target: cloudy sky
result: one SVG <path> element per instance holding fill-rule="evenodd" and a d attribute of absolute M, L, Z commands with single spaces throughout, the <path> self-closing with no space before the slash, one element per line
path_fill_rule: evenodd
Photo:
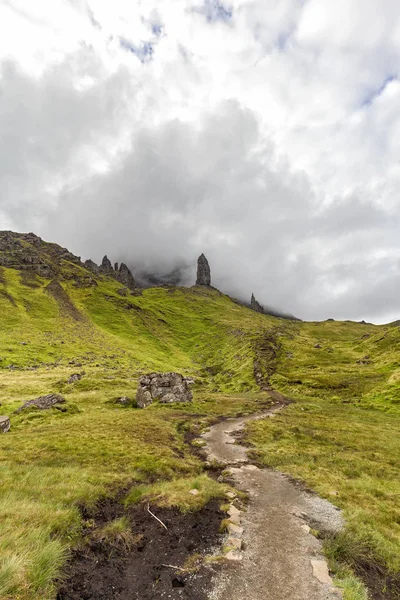
<path fill-rule="evenodd" d="M 167 273 L 177 265 L 183 267 L 184 281 L 190 284 L 197 256 L 204 251 L 211 263 L 214 286 L 247 300 L 253 291 L 260 302 L 308 319 L 347 318 L 383 322 L 400 318 L 400 79 L 400 5 L 396 0 L 185 0 L 1 0 L 0 5 L 0 229 L 32 231 L 98 263 L 106 252 L 112 260 L 125 260 L 134 268 Z"/>

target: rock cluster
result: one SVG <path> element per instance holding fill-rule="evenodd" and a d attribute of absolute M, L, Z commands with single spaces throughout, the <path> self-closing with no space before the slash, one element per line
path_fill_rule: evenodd
<path fill-rule="evenodd" d="M 194 383 L 193 379 L 185 377 L 178 373 L 172 372 L 164 373 L 156 372 L 140 377 L 136 398 L 137 406 L 143 409 L 157 399 L 161 403 L 190 402 L 193 397 L 189 386 Z"/>
<path fill-rule="evenodd" d="M 198 259 L 197 266 L 197 276 L 196 285 L 210 286 L 211 281 L 210 267 L 207 258 L 202 253 Z"/>
<path fill-rule="evenodd" d="M 132 291 L 136 291 L 138 286 L 130 270 L 125 263 L 121 263 L 119 267 L 117 261 L 113 266 L 107 255 L 105 255 L 100 266 L 98 266 L 90 259 L 85 262 L 85 266 L 93 272 L 97 274 L 102 274 L 110 276 L 117 280 Z"/>
<path fill-rule="evenodd" d="M 253 293 L 251 296 L 250 308 L 254 311 L 257 312 L 264 314 L 264 309 L 262 305 L 257 301 Z"/>
<path fill-rule="evenodd" d="M 74 383 L 77 381 L 81 380 L 82 375 L 78 373 L 74 373 L 68 378 L 67 383 L 70 384 Z"/>
<path fill-rule="evenodd" d="M 18 413 L 25 409 L 32 407 L 35 407 L 42 410 L 51 408 L 57 404 L 65 403 L 65 399 L 62 395 L 58 394 L 47 394 L 49 395 L 42 396 L 32 400 L 27 401 L 19 408 L 14 412 Z"/>
<path fill-rule="evenodd" d="M 0 416 L 0 433 L 7 433 L 10 429 L 11 426 L 9 417 L 5 416 Z"/>

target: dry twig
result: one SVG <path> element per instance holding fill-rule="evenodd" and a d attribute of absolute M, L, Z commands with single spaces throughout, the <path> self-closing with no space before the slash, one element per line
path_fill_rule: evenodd
<path fill-rule="evenodd" d="M 147 509 L 147 510 L 151 516 L 152 516 L 167 530 L 168 530 L 167 526 L 150 510 L 149 503 Z"/>

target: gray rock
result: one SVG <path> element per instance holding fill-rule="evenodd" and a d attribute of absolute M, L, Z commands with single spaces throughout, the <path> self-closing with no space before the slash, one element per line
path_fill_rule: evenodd
<path fill-rule="evenodd" d="M 200 254 L 202 255 L 198 258 L 197 267 L 197 276 L 196 285 L 210 286 L 211 282 L 210 267 L 207 259 L 204 254 Z"/>
<path fill-rule="evenodd" d="M 119 268 L 117 277 L 119 281 L 123 284 L 128 288 L 132 290 L 136 290 L 137 286 L 136 282 L 130 270 L 125 263 L 121 263 L 120 267 Z"/>
<path fill-rule="evenodd" d="M 124 396 L 119 398 L 114 402 L 117 404 L 119 404 L 123 406 L 127 406 L 131 404 L 132 404 L 132 400 L 128 397 Z"/>
<path fill-rule="evenodd" d="M 253 293 L 251 296 L 250 308 L 254 311 L 257 312 L 264 314 L 264 309 L 262 305 L 257 301 Z"/>
<path fill-rule="evenodd" d="M 190 387 L 194 382 L 192 378 L 187 378 L 178 373 L 173 372 L 167 373 L 156 372 L 139 378 L 139 384 L 136 397 L 137 405 L 142 408 L 157 400 L 162 403 L 191 402 L 193 397 L 191 392 Z"/>
<path fill-rule="evenodd" d="M 57 404 L 65 403 L 65 399 L 62 395 L 58 394 L 48 394 L 48 395 L 36 398 L 37 399 L 30 400 L 26 402 L 19 408 L 14 412 L 18 413 L 25 409 L 32 407 L 35 407 L 42 410 L 51 408 Z"/>
<path fill-rule="evenodd" d="M 101 266 L 100 265 L 99 270 L 101 273 L 108 274 L 113 274 L 114 272 L 111 262 L 108 258 L 106 254 L 103 258 Z"/>
<path fill-rule="evenodd" d="M 80 380 L 81 378 L 81 374 L 77 373 L 74 373 L 68 378 L 67 383 L 70 384 L 74 383 L 75 382 Z"/>
<path fill-rule="evenodd" d="M 99 267 L 95 262 L 90 259 L 87 259 L 84 264 L 86 268 L 96 274 L 99 272 Z"/>
<path fill-rule="evenodd" d="M 151 404 L 152 404 L 153 401 L 151 393 L 149 390 L 143 387 L 139 387 L 137 391 L 136 398 L 137 406 L 140 408 L 144 408 Z"/>
<path fill-rule="evenodd" d="M 7 433 L 10 429 L 11 426 L 9 417 L 5 416 L 0 416 L 0 433 Z"/>

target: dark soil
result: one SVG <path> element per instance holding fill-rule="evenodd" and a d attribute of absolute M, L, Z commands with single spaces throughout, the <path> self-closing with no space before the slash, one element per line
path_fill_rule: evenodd
<path fill-rule="evenodd" d="M 103 500 L 94 515 L 85 514 L 84 517 L 95 520 L 94 532 L 114 519 L 124 515 L 128 517 L 134 539 L 133 545 L 128 550 L 123 544 L 99 542 L 96 535 L 92 533 L 87 544 L 74 552 L 68 564 L 56 600 L 155 600 L 160 598 L 194 600 L 207 600 L 215 567 L 203 564 L 201 558 L 221 543 L 220 524 L 225 515 L 219 509 L 219 501 L 213 501 L 197 513 L 182 514 L 176 509 L 163 509 L 156 507 L 150 507 L 151 511 L 168 527 L 167 531 L 147 512 L 147 505 L 134 506 L 125 510 L 119 500 Z M 199 566 L 196 570 L 190 572 L 173 568 L 186 566 L 188 559 Z"/>
<path fill-rule="evenodd" d="M 360 569 L 355 569 L 357 575 L 361 578 L 368 589 L 371 597 L 374 600 L 400 600 L 400 575 L 390 575 L 385 573 L 383 569 L 368 569 L 365 565 Z"/>

